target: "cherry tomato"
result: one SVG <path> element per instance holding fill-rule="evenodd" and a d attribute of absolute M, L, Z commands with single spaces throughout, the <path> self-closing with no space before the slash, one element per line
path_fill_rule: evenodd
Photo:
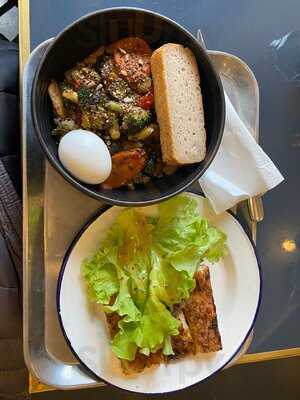
<path fill-rule="evenodd" d="M 142 108 L 147 109 L 151 109 L 153 107 L 154 103 L 154 97 L 153 93 L 150 92 L 145 95 L 139 98 L 138 105 Z"/>

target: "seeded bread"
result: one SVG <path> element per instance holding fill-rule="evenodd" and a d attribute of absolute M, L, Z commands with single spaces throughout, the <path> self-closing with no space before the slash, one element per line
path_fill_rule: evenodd
<path fill-rule="evenodd" d="M 196 287 L 184 304 L 183 311 L 188 326 L 196 348 L 196 352 L 206 353 L 218 351 L 222 349 L 222 344 L 219 330 L 216 310 L 211 283 L 209 268 L 206 266 L 202 266 L 199 271 L 197 271 L 194 277 L 196 282 Z"/>
<path fill-rule="evenodd" d="M 181 45 L 169 43 L 154 51 L 151 57 L 151 66 L 154 88 L 156 114 L 160 128 L 160 137 L 163 161 L 168 165 L 175 165 L 190 164 L 202 161 L 205 157 L 206 153 L 206 133 L 204 123 L 204 114 L 198 67 L 194 54 L 189 48 L 185 48 Z"/>

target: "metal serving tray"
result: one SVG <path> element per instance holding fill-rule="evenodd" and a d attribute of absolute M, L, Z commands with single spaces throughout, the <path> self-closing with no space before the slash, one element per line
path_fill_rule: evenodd
<path fill-rule="evenodd" d="M 23 147 L 23 193 L 24 215 L 23 220 L 24 242 L 24 351 L 26 364 L 32 374 L 46 385 L 62 389 L 76 389 L 85 387 L 100 386 L 105 384 L 96 381 L 83 370 L 70 351 L 60 330 L 56 312 L 56 281 L 65 251 L 78 230 L 95 211 L 104 206 L 104 204 L 89 198 L 74 188 L 59 175 L 45 159 L 35 136 L 31 115 L 31 90 L 34 74 L 41 58 L 51 39 L 39 45 L 32 53 L 24 70 L 23 87 L 23 127 L 22 131 Z M 212 60 L 219 71 L 224 87 L 233 104 L 246 125 L 255 136 L 257 131 L 258 93 L 252 77 L 247 74 L 237 73 L 236 64 L 238 59 L 232 55 L 216 51 L 209 51 Z M 254 240 L 256 236 L 256 222 L 250 222 L 247 205 L 243 201 L 236 210 L 247 222 Z M 250 337 L 238 357 L 245 352 L 251 342 Z M 191 187 L 192 192 L 202 192 L 197 184 Z"/>

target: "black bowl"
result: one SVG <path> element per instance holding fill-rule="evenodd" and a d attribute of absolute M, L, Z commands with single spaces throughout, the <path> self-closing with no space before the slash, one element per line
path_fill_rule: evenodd
<path fill-rule="evenodd" d="M 173 21 L 165 17 L 150 11 L 134 8 L 121 7 L 97 11 L 81 18 L 66 28 L 55 38 L 46 51 L 40 63 L 35 76 L 32 91 L 32 107 L 34 126 L 39 141 L 46 156 L 59 173 L 75 187 L 94 198 L 112 204 L 131 206 L 137 206 L 155 203 L 166 199 L 185 190 L 198 178 L 205 172 L 215 156 L 220 144 L 224 128 L 225 108 L 223 89 L 218 74 L 214 69 L 207 53 L 190 33 Z M 123 188 L 108 190 L 102 189 L 98 186 L 84 184 L 72 176 L 63 166 L 58 157 L 58 147 L 55 138 L 50 134 L 54 126 L 52 106 L 47 91 L 48 85 L 51 79 L 62 80 L 65 71 L 69 69 L 99 46 L 109 44 L 120 38 L 133 35 L 144 38 L 153 49 L 170 42 L 181 44 L 190 48 L 196 57 L 200 73 L 205 115 L 205 123 L 207 134 L 207 154 L 205 160 L 200 163 L 181 167 L 172 175 L 153 180 L 144 186 L 137 186 L 135 190 L 130 190 Z"/>

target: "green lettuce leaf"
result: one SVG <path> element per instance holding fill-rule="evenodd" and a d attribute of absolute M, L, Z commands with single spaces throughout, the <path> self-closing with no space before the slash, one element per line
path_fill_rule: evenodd
<path fill-rule="evenodd" d="M 118 357 L 130 361 L 134 360 L 137 349 L 143 354 L 148 355 L 160 348 L 162 348 L 165 355 L 173 354 L 172 347 L 170 341 L 170 336 L 174 335 L 178 335 L 180 323 L 162 303 L 151 293 L 147 300 L 141 320 L 135 323 L 128 323 L 123 320 L 119 322 L 120 331 L 115 336 L 112 341 L 112 348 L 114 352 Z"/>
<path fill-rule="evenodd" d="M 196 200 L 189 196 L 177 196 L 167 202 L 159 204 L 159 215 L 155 231 L 155 243 L 164 257 L 169 261 L 176 270 L 181 271 L 187 271 L 192 277 L 199 266 L 199 262 L 206 258 L 210 261 L 217 262 L 219 259 L 227 254 L 226 239 L 225 233 L 210 225 L 209 221 L 201 217 L 198 212 Z"/>
<path fill-rule="evenodd" d="M 117 275 L 120 283 L 119 290 L 118 294 L 113 305 L 109 306 L 105 306 L 104 310 L 107 312 L 117 312 L 119 316 L 123 316 L 125 322 L 132 322 L 140 320 L 141 316 L 141 312 L 135 303 L 129 287 L 129 278 L 127 274 L 119 266 Z"/>
<path fill-rule="evenodd" d="M 125 324 L 125 328 L 123 328 L 123 321 L 120 321 L 119 324 L 120 329 L 118 333 L 114 337 L 111 342 L 111 346 L 113 351 L 116 356 L 122 359 L 130 361 L 134 360 L 138 347 L 135 342 L 134 338 L 134 334 L 136 327 L 136 323 L 129 323 Z"/>
<path fill-rule="evenodd" d="M 188 270 L 176 270 L 169 261 L 165 258 L 160 257 L 158 253 L 152 250 L 152 269 L 150 274 L 151 290 L 158 300 L 168 306 L 175 304 L 179 304 L 182 300 L 187 299 L 195 287 L 195 281 L 188 271 Z"/>
<path fill-rule="evenodd" d="M 117 313 L 121 318 L 118 324 L 119 330 L 112 340 L 112 349 L 119 358 L 130 361 L 134 359 L 137 351 L 147 355 L 160 349 L 165 355 L 173 354 L 171 337 L 179 333 L 180 322 L 172 314 L 172 307 L 188 298 L 195 286 L 194 274 L 203 259 L 215 262 L 227 253 L 226 235 L 218 229 L 212 227 L 208 221 L 200 216 L 196 200 L 189 196 L 181 195 L 158 205 L 158 215 L 148 216 L 134 209 L 127 209 L 119 214 L 98 251 L 91 260 L 83 260 L 82 273 L 86 282 L 89 299 L 104 306 L 104 311 L 108 313 Z"/>
<path fill-rule="evenodd" d="M 108 304 L 112 296 L 119 292 L 119 281 L 117 275 L 116 269 L 113 264 L 103 261 L 96 261 L 96 256 L 95 259 L 91 261 L 85 260 L 82 267 L 82 273 L 84 277 L 87 284 L 88 295 L 91 301 L 105 305 Z"/>

